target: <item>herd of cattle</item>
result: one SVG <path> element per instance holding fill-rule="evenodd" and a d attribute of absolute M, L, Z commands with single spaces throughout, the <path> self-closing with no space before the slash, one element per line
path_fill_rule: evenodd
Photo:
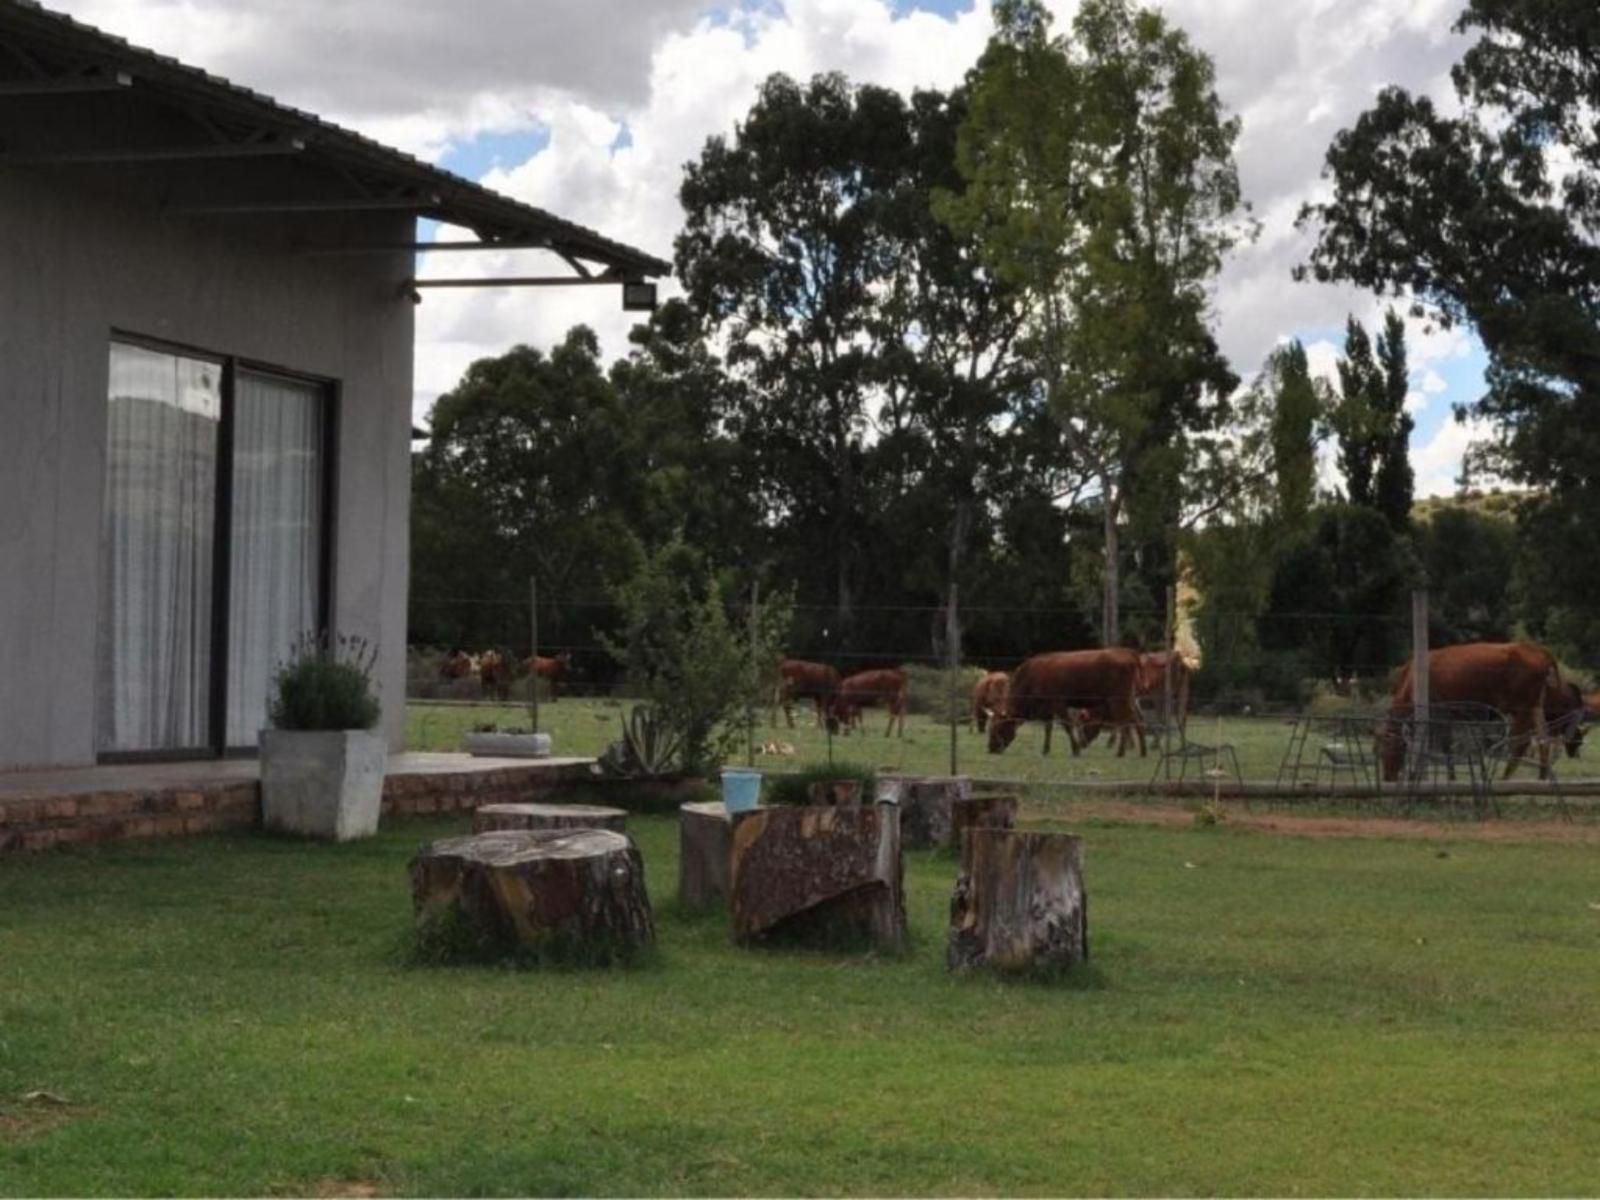
<path fill-rule="evenodd" d="M 971 724 L 980 732 L 987 730 L 990 753 L 1004 752 L 1024 721 L 1044 724 L 1043 754 L 1050 753 L 1052 728 L 1059 722 L 1075 755 L 1108 729 L 1120 757 L 1135 740 L 1146 753 L 1144 709 L 1170 712 L 1171 723 L 1181 732 L 1188 716 L 1192 665 L 1183 655 L 1112 648 L 1044 653 L 1028 658 L 1012 672 L 988 672 L 976 683 L 971 700 Z M 1477 706 L 1503 716 L 1507 723 L 1506 775 L 1533 752 L 1542 777 L 1548 775 L 1550 746 L 1558 740 L 1571 758 L 1579 753 L 1587 721 L 1600 715 L 1600 692 L 1585 696 L 1573 682 L 1564 680 L 1553 654 L 1535 643 L 1463 643 L 1429 653 L 1429 706 Z M 907 676 L 899 669 L 869 671 L 843 677 L 829 665 L 799 660 L 784 660 L 778 697 L 792 728 L 792 703 L 813 700 L 818 722 L 836 731 L 860 724 L 860 709 L 881 705 L 891 713 L 886 737 L 898 721 L 903 735 Z M 1414 728 L 1412 671 L 1409 662 L 1399 669 L 1388 713 L 1376 726 L 1375 754 L 1386 782 L 1399 779 Z"/>
<path fill-rule="evenodd" d="M 449 652 L 440 663 L 439 676 L 446 681 L 477 679 L 483 697 L 504 701 L 510 698 L 513 686 L 519 679 L 534 677 L 548 681 L 550 699 L 555 702 L 559 697 L 560 684 L 571 671 L 571 659 L 569 651 L 553 656 L 533 656 L 519 660 L 508 652 L 491 649 L 472 656 L 458 648 Z"/>
<path fill-rule="evenodd" d="M 1145 712 L 1165 712 L 1181 734 L 1189 709 L 1193 663 L 1181 654 L 1112 648 L 1042 653 L 1026 659 L 1013 672 L 991 671 L 978 680 L 971 695 L 970 724 L 986 734 L 990 753 L 1001 753 L 1012 743 L 1022 722 L 1036 721 L 1044 724 L 1043 753 L 1050 753 L 1052 728 L 1059 723 L 1075 756 L 1106 730 L 1121 757 L 1134 742 L 1146 754 Z M 1542 776 L 1548 774 L 1550 747 L 1559 740 L 1569 756 L 1577 756 L 1588 720 L 1600 717 L 1600 691 L 1586 696 L 1562 675 L 1553 654 L 1533 642 L 1466 643 L 1434 650 L 1429 654 L 1429 706 L 1476 705 L 1502 715 L 1507 723 L 1506 774 L 1532 753 Z M 838 734 L 861 728 L 863 710 L 878 707 L 889 714 L 884 736 L 903 731 L 908 702 L 908 675 L 900 668 L 873 669 L 844 676 L 828 664 L 785 658 L 773 699 L 793 728 L 793 705 L 810 700 L 819 724 Z M 500 649 L 470 655 L 457 648 L 443 659 L 439 672 L 445 680 L 477 679 L 483 697 L 507 701 L 517 680 L 535 677 L 546 681 L 553 701 L 571 670 L 570 654 L 519 659 Z M 1413 684 L 1410 662 L 1399 668 L 1387 716 L 1376 724 L 1375 754 L 1385 780 L 1399 779 L 1412 735 Z"/>

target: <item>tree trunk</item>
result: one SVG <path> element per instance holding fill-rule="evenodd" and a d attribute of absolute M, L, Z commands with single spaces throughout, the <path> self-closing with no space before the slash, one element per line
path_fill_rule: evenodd
<path fill-rule="evenodd" d="M 508 803 L 482 806 L 475 810 L 473 821 L 473 833 L 501 830 L 593 829 L 603 829 L 625 834 L 627 811 L 618 808 L 573 804 Z"/>
<path fill-rule="evenodd" d="M 968 799 L 972 793 L 971 778 L 964 776 L 924 777 L 905 780 L 900 789 L 901 830 L 903 846 L 913 849 L 945 848 L 952 845 L 952 807 L 958 801 Z"/>
<path fill-rule="evenodd" d="M 678 898 L 680 907 L 690 911 L 702 911 L 726 902 L 730 891 L 730 864 L 733 830 L 732 818 L 721 801 L 683 803 L 679 811 L 680 862 Z"/>
<path fill-rule="evenodd" d="M 1008 794 L 957 797 L 952 801 L 950 811 L 950 826 L 947 846 L 959 852 L 963 844 L 963 835 L 968 829 L 981 828 L 1010 829 L 1014 827 L 1018 806 L 1018 797 Z"/>
<path fill-rule="evenodd" d="M 498 830 L 438 841 L 420 851 L 409 866 L 419 942 L 451 956 L 490 959 L 529 957 L 602 965 L 629 958 L 654 942 L 653 919 L 646 890 L 642 857 L 628 836 L 605 830 Z"/>
<path fill-rule="evenodd" d="M 744 943 L 776 934 L 827 947 L 862 941 L 877 949 L 894 952 L 903 948 L 906 930 L 899 811 L 893 804 L 844 807 L 778 807 L 754 810 L 733 831 L 730 908 L 734 938 Z"/>
<path fill-rule="evenodd" d="M 1117 525 L 1118 498 L 1114 493 L 1110 474 L 1102 474 L 1105 556 L 1103 576 L 1104 582 L 1103 617 L 1103 645 L 1108 648 L 1120 646 L 1119 563 L 1119 537 Z"/>
<path fill-rule="evenodd" d="M 952 971 L 983 967 L 1004 971 L 1052 971 L 1088 959 L 1086 899 L 1082 881 L 1082 839 L 1070 834 L 1023 833 L 1010 830 L 980 828 L 968 830 L 963 842 L 962 869 L 951 901 L 946 963 Z"/>

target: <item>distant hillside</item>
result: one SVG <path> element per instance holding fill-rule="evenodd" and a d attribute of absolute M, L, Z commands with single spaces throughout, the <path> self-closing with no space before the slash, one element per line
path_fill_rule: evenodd
<path fill-rule="evenodd" d="M 1525 492 L 1505 490 L 1495 488 L 1487 490 L 1474 489 L 1451 496 L 1439 496 L 1423 498 L 1414 503 L 1411 512 L 1413 521 L 1425 524 L 1437 513 L 1448 509 L 1467 509 L 1489 517 L 1510 521 L 1514 520 L 1517 507 L 1525 496 Z"/>

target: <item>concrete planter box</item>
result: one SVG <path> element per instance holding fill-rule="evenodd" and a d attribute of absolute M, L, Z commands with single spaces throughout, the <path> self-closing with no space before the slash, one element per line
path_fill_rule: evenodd
<path fill-rule="evenodd" d="M 548 757 L 552 751 L 550 735 L 541 733 L 469 732 L 463 735 L 463 748 L 471 755 L 493 757 L 522 757 L 537 758 Z"/>
<path fill-rule="evenodd" d="M 337 731 L 262 730 L 260 743 L 262 819 L 265 829 L 336 841 L 345 841 L 373 835 L 378 827 L 386 759 L 386 742 L 381 732 L 360 730 Z"/>

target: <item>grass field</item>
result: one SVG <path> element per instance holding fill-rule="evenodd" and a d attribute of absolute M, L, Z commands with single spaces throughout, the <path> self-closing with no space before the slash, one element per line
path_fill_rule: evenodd
<path fill-rule="evenodd" d="M 652 966 L 602 974 L 407 967 L 400 953 L 410 919 L 405 864 L 419 842 L 463 828 L 463 819 L 408 822 L 362 844 L 331 848 L 250 836 L 202 838 L 9 859 L 0 873 L 0 1190 L 8 1194 L 443 1194 L 1592 1193 L 1600 1128 L 1600 891 L 1591 848 L 1278 838 L 1234 830 L 1086 825 L 1093 966 L 1065 985 L 1007 984 L 943 972 L 942 934 L 954 866 L 943 856 L 907 856 L 913 953 L 892 961 L 731 948 L 723 921 L 674 911 L 676 830 L 670 818 L 633 818 L 658 914 L 660 950 Z"/>
<path fill-rule="evenodd" d="M 1050 756 L 1043 756 L 1043 727 L 1035 722 L 1022 725 L 1013 744 L 1003 754 L 989 755 L 985 736 L 966 726 L 957 727 L 957 753 L 960 773 L 1027 782 L 1150 780 L 1157 761 L 1155 756 L 1140 758 L 1136 747 L 1120 759 L 1104 735 L 1075 758 L 1061 729 L 1055 729 Z M 869 710 L 864 714 L 866 733 L 833 738 L 831 752 L 837 760 L 914 773 L 947 773 L 950 765 L 950 727 L 921 714 L 906 717 L 906 737 L 884 737 L 885 714 Z M 1287 719 L 1274 717 L 1234 717 L 1221 721 L 1197 718 L 1190 722 L 1189 736 L 1197 742 L 1233 744 L 1245 778 L 1275 780 L 1291 732 Z M 630 703 L 625 701 L 568 698 L 540 705 L 540 728 L 551 734 L 556 753 L 596 757 L 619 735 L 619 721 Z M 481 721 L 527 726 L 528 710 L 518 705 L 486 706 L 411 701 L 407 706 L 408 747 L 419 750 L 460 750 L 462 734 Z M 757 763 L 781 770 L 829 760 L 829 737 L 816 727 L 810 711 L 796 710 L 794 729 L 762 721 L 756 732 L 756 746 L 773 741 L 793 746 L 793 756 L 757 756 Z M 1190 777 L 1199 769 L 1191 763 Z"/>

